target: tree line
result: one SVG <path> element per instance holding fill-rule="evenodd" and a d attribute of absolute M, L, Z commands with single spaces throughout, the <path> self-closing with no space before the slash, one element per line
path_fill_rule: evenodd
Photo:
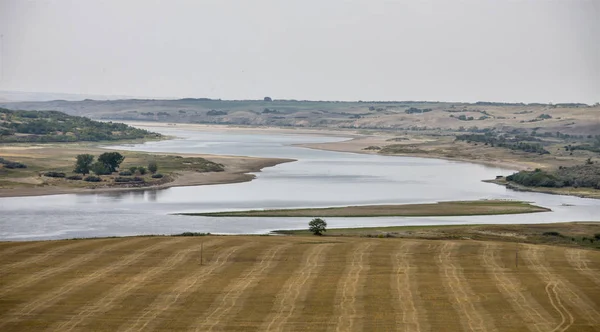
<path fill-rule="evenodd" d="M 600 168 L 589 159 L 586 164 L 568 167 L 561 167 L 557 170 L 553 171 L 547 171 L 539 169 L 532 171 L 521 171 L 513 174 L 506 177 L 506 180 L 526 186 L 539 187 L 559 188 L 566 187 L 579 187 L 600 189 Z"/>
<path fill-rule="evenodd" d="M 120 165 L 124 161 L 125 157 L 118 152 L 107 152 L 98 156 L 97 160 L 95 162 L 95 156 L 90 154 L 83 154 L 77 155 L 75 165 L 73 172 L 85 176 L 93 172 L 96 176 L 105 175 L 109 175 L 115 172 L 119 171 Z M 115 182 L 135 182 L 144 181 L 140 178 L 134 178 L 133 181 L 131 179 L 122 177 L 134 175 L 137 173 L 144 176 L 147 172 L 151 173 L 153 178 L 163 178 L 162 174 L 157 173 L 158 169 L 158 164 L 154 161 L 150 161 L 147 168 L 142 166 L 131 166 L 128 170 L 120 171 L 119 174 L 121 177 L 115 178 Z"/>
<path fill-rule="evenodd" d="M 474 142 L 482 143 L 494 147 L 500 147 L 515 150 L 525 151 L 530 153 L 549 154 L 550 152 L 545 149 L 542 144 L 539 143 L 525 142 L 518 139 L 508 139 L 504 136 L 497 137 L 490 133 L 488 133 L 483 135 L 479 134 L 471 134 L 457 135 L 456 140 L 462 141 L 466 141 L 467 143 Z"/>

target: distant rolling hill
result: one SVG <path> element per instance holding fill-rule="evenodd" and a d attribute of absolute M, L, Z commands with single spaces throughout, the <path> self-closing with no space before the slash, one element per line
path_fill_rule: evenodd
<path fill-rule="evenodd" d="M 149 121 L 179 123 L 194 123 L 263 126 L 296 127 L 317 127 L 363 129 L 406 130 L 455 130 L 474 128 L 494 128 L 504 130 L 517 128 L 529 131 L 539 128 L 554 132 L 585 134 L 600 134 L 600 105 L 590 106 L 583 104 L 536 104 L 480 102 L 476 103 L 406 101 L 388 102 L 352 102 L 275 100 L 271 101 L 257 100 L 219 100 L 203 98 L 187 98 L 175 100 L 134 99 L 122 100 L 91 100 L 73 101 L 59 100 L 40 102 L 22 102 L 0 103 L 0 107 L 11 109 L 34 110 L 56 110 L 72 115 L 85 116 L 96 119 L 127 121 Z"/>

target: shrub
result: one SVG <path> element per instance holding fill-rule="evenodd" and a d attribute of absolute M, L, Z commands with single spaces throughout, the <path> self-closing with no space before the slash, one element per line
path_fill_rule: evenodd
<path fill-rule="evenodd" d="M 595 235 L 594 233 L 594 237 L 596 240 L 600 240 L 600 233 L 596 233 Z"/>
<path fill-rule="evenodd" d="M 211 110 L 207 112 L 208 117 L 209 116 L 216 116 L 227 115 L 228 113 L 227 111 L 215 110 Z"/>
<path fill-rule="evenodd" d="M 125 170 L 127 171 L 123 171 L 119 172 L 119 175 L 122 176 L 129 176 L 133 175 L 133 173 L 129 171 Z"/>
<path fill-rule="evenodd" d="M 116 177 L 114 180 L 114 182 L 119 183 L 137 183 L 144 182 L 144 180 L 142 178 L 138 177 L 132 177 L 134 178 L 128 177 Z"/>
<path fill-rule="evenodd" d="M 93 176 L 91 175 L 86 177 L 85 176 L 84 181 L 91 182 L 100 182 L 102 181 L 100 177 L 96 176 Z"/>
<path fill-rule="evenodd" d="M 544 232 L 543 235 L 546 236 L 555 236 L 559 237 L 563 236 L 558 232 L 554 231 L 547 231 L 549 232 Z"/>
<path fill-rule="evenodd" d="M 163 178 L 163 175 L 159 173 L 155 173 L 157 174 L 153 174 L 152 177 L 153 178 L 160 179 L 158 178 Z"/>
<path fill-rule="evenodd" d="M 148 165 L 148 169 L 152 174 L 156 173 L 158 169 L 158 165 L 157 165 L 156 161 L 150 161 Z"/>
<path fill-rule="evenodd" d="M 129 166 L 129 171 L 133 174 L 137 171 L 137 167 L 135 166 L 131 166 L 130 168 Z"/>
<path fill-rule="evenodd" d="M 44 176 L 49 177 L 59 178 L 63 178 L 67 175 L 66 174 L 61 172 L 49 171 L 51 172 L 46 172 L 45 171 Z"/>
<path fill-rule="evenodd" d="M 138 171 L 140 175 L 145 175 L 147 172 L 146 168 L 141 166 L 139 167 L 138 167 L 137 171 Z"/>
<path fill-rule="evenodd" d="M 71 180 L 82 180 L 82 176 L 76 175 L 72 175 L 74 176 L 70 176 L 66 177 L 66 179 Z"/>
<path fill-rule="evenodd" d="M 7 162 L 3 164 L 5 168 L 10 169 L 19 169 L 26 168 L 28 167 L 24 164 L 17 162 Z"/>
<path fill-rule="evenodd" d="M 172 236 L 182 236 L 186 237 L 201 236 L 208 236 L 212 234 L 210 233 L 192 232 L 183 232 L 185 233 L 175 234 Z"/>

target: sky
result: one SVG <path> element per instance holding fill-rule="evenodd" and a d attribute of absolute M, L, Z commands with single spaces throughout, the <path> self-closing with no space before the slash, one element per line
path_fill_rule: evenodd
<path fill-rule="evenodd" d="M 0 0 L 0 90 L 138 96 L 157 98 L 198 97 L 229 99 L 262 99 L 265 95 L 277 99 L 323 100 L 420 100 L 437 101 L 582 102 L 592 104 L 600 101 L 600 0 L 532 0 L 526 1 L 490 0 L 385 1 L 377 0 L 206 0 L 192 1 L 110 0 L 66 1 Z"/>

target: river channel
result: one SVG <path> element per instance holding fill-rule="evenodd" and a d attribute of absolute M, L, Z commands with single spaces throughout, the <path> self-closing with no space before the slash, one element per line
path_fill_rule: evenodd
<path fill-rule="evenodd" d="M 319 207 L 374 204 L 401 204 L 484 199 L 511 199 L 529 201 L 541 206 L 552 208 L 552 212 L 515 215 L 452 217 L 327 218 L 329 227 L 359 227 L 405 225 L 533 223 L 577 221 L 596 221 L 600 219 L 600 200 L 535 193 L 517 192 L 481 180 L 512 174 L 513 170 L 468 163 L 436 159 L 385 156 L 324 151 L 298 147 L 293 144 L 338 141 L 346 138 L 288 133 L 246 133 L 239 131 L 195 131 L 172 128 L 149 128 L 178 138 L 172 140 L 117 146 L 112 148 L 142 151 L 292 158 L 298 161 L 263 169 L 253 181 L 244 183 L 170 188 L 159 190 L 4 198 L 0 198 L 0 240 L 27 240 L 155 234 L 174 234 L 188 231 L 227 234 L 262 234 L 279 229 L 298 229 L 307 227 L 308 218 L 250 218 L 238 217 L 226 218 L 177 216 L 172 213 L 273 208 Z"/>

